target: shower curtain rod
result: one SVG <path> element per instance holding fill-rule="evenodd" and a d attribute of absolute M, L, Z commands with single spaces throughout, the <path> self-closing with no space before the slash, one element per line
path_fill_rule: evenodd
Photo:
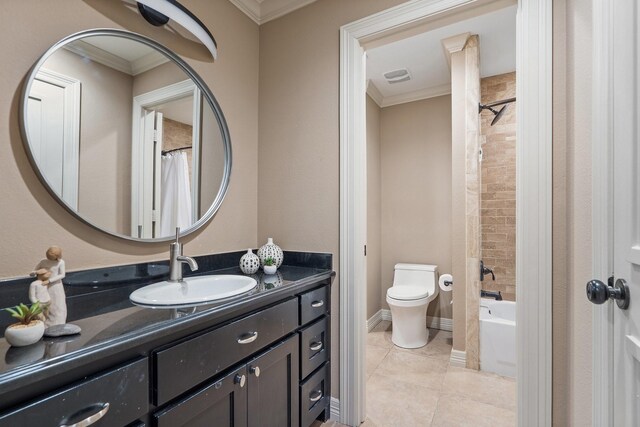
<path fill-rule="evenodd" d="M 486 104 L 479 104 L 479 108 L 481 112 L 483 109 L 505 104 L 511 103 L 516 101 L 516 97 L 511 97 L 513 98 L 510 98 Z"/>
<path fill-rule="evenodd" d="M 192 146 L 184 146 L 186 147 L 181 147 L 173 149 L 161 151 L 161 155 L 165 155 L 174 152 L 184 150 L 192 149 Z"/>

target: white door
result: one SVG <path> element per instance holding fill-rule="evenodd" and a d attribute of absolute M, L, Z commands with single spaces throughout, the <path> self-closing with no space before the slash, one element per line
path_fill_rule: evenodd
<path fill-rule="evenodd" d="M 138 169 L 140 174 L 139 181 L 141 185 L 140 199 L 138 205 L 139 211 L 137 216 L 139 220 L 137 233 L 137 237 L 142 238 L 150 238 L 159 237 L 157 234 L 159 230 L 159 208 L 161 205 L 161 194 L 160 190 L 161 172 L 162 128 L 163 114 L 152 110 L 146 110 L 143 112 L 142 125 L 142 149 L 141 153 L 142 157 L 142 167 Z"/>
<path fill-rule="evenodd" d="M 605 10 L 611 12 L 610 33 L 598 33 L 606 46 L 603 50 L 609 52 L 612 60 L 609 77 L 597 83 L 608 86 L 610 95 L 594 111 L 593 120 L 599 120 L 598 112 L 603 113 L 601 119 L 608 122 L 611 161 L 610 165 L 609 178 L 613 181 L 609 187 L 611 206 L 610 215 L 612 222 L 609 227 L 610 251 L 608 265 L 613 274 L 607 284 L 592 280 L 587 287 L 587 296 L 592 302 L 610 304 L 604 308 L 607 315 L 595 320 L 602 322 L 604 338 L 598 338 L 598 329 L 601 325 L 594 323 L 596 334 L 594 376 L 594 406 L 602 405 L 606 414 L 595 413 L 594 425 L 611 424 L 617 427 L 640 426 L 640 145 L 638 140 L 640 127 L 640 8 L 636 0 L 617 0 L 606 4 Z M 595 159 L 594 168 L 607 166 L 607 160 Z M 596 147 L 607 142 L 595 140 Z M 614 298 L 615 303 L 605 301 Z M 601 196 L 594 193 L 596 199 Z"/>
<path fill-rule="evenodd" d="M 32 85 L 27 102 L 27 121 L 29 125 L 27 130 L 32 154 L 44 176 L 53 191 L 59 196 L 72 208 L 77 210 L 78 200 L 78 182 L 80 127 L 80 82 L 76 79 L 46 70 L 41 70 L 37 75 Z"/>
<path fill-rule="evenodd" d="M 639 139 L 640 99 L 640 67 L 639 8 L 636 0 L 617 0 L 613 2 L 614 37 L 613 112 L 613 173 L 614 219 L 613 270 L 615 280 L 625 280 L 629 288 L 630 306 L 625 310 L 614 307 L 613 363 L 614 375 L 613 380 L 614 422 L 616 426 L 640 426 L 640 199 L 640 148 Z"/>

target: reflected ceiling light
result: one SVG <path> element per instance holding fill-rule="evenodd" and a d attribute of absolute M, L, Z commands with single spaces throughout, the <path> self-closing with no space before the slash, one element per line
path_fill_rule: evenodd
<path fill-rule="evenodd" d="M 189 31 L 203 43 L 210 52 L 213 58 L 217 60 L 217 44 L 213 36 L 204 24 L 193 14 L 190 11 L 175 0 L 137 0 L 138 8 L 142 16 L 150 23 L 155 26 L 160 26 L 164 25 L 171 19 L 179 24 Z"/>

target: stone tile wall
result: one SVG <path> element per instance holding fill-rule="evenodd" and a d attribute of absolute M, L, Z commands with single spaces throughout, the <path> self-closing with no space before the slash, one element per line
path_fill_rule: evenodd
<path fill-rule="evenodd" d="M 193 132 L 193 126 L 186 124 L 163 117 L 163 150 L 169 150 L 188 146 L 192 146 Z M 189 167 L 189 175 L 192 179 L 191 182 L 193 182 L 192 169 L 192 149 L 184 150 L 186 154 Z"/>
<path fill-rule="evenodd" d="M 481 114 L 481 137 L 483 156 L 481 171 L 481 203 L 482 257 L 485 264 L 494 270 L 496 277 L 495 283 L 489 276 L 482 283 L 482 289 L 502 292 L 504 299 L 515 301 L 515 291 L 516 215 L 516 112 L 515 103 L 510 103 L 501 119 L 493 126 L 489 126 L 495 115 L 489 111 L 484 109 Z M 481 102 L 485 104 L 516 96 L 516 76 L 513 72 L 481 79 Z"/>

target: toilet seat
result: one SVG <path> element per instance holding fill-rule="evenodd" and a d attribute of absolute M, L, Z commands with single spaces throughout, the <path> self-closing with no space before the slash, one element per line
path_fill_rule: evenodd
<path fill-rule="evenodd" d="M 429 296 L 428 290 L 423 287 L 415 286 L 391 286 L 387 291 L 387 296 L 395 300 L 407 301 L 412 300 L 417 300 L 425 298 Z"/>

